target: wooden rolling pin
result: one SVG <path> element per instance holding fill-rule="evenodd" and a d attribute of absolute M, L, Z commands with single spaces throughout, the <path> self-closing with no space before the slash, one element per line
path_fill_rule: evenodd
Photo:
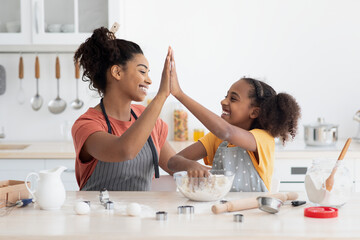
<path fill-rule="evenodd" d="M 240 200 L 229 201 L 223 204 L 217 204 L 212 206 L 212 212 L 216 214 L 227 212 L 231 212 L 236 211 L 258 208 L 258 204 L 257 197 L 253 197 L 255 198 L 238 199 Z M 277 193 L 273 194 L 263 195 L 261 196 L 272 197 L 279 199 L 284 202 L 288 200 L 295 200 L 298 198 L 298 194 L 295 192 L 291 192 L 287 193 Z"/>

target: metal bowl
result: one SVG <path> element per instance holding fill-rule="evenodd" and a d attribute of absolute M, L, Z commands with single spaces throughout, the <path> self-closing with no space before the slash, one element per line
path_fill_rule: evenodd
<path fill-rule="evenodd" d="M 275 213 L 279 212 L 280 208 L 283 204 L 283 202 L 279 199 L 271 197 L 259 196 L 258 198 L 257 196 L 258 205 L 259 209 L 266 212 L 274 214 Z"/>
<path fill-rule="evenodd" d="M 304 138 L 306 145 L 311 146 L 328 146 L 336 144 L 336 143 L 338 139 L 338 125 L 331 124 L 327 124 L 323 118 L 318 118 L 317 123 L 314 124 L 304 125 Z"/>

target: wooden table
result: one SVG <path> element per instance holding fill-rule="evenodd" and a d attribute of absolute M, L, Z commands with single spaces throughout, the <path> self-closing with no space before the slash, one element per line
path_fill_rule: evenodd
<path fill-rule="evenodd" d="M 358 205 L 360 201 L 360 193 L 355 193 L 352 199 L 339 210 L 339 217 L 330 219 L 318 219 L 304 217 L 303 212 L 305 207 L 309 207 L 309 204 L 293 208 L 289 203 L 281 207 L 280 213 L 271 214 L 255 209 L 238 212 L 244 215 L 244 222 L 233 222 L 233 213 L 227 213 L 216 215 L 211 212 L 211 207 L 215 202 L 195 202 L 187 200 L 178 192 L 110 192 L 110 199 L 115 202 L 115 209 L 110 211 L 101 206 L 99 200 L 99 192 L 67 192 L 67 199 L 61 210 L 55 211 L 40 210 L 38 206 L 34 204 L 21 208 L 15 208 L 10 214 L 0 217 L 0 239 L 120 239 L 240 239 L 360 239 L 360 209 Z M 91 200 L 91 211 L 89 215 L 76 215 L 73 209 L 75 202 L 82 200 Z M 136 202 L 142 205 L 142 212 L 140 217 L 126 216 L 126 205 L 131 202 Z M 192 215 L 177 215 L 177 208 L 181 205 L 193 205 L 196 212 Z M 259 196 L 261 193 L 230 193 L 225 197 L 228 200 Z M 154 218 L 157 211 L 168 211 L 168 221 L 159 221 Z M 306 199 L 306 194 L 300 192 L 300 199 Z"/>

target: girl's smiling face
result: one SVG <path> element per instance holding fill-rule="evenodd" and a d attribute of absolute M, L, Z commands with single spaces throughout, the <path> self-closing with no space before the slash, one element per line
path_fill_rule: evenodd
<path fill-rule="evenodd" d="M 244 129 L 250 129 L 251 124 L 254 118 L 258 116 L 259 107 L 252 106 L 251 101 L 249 97 L 249 91 L 253 89 L 251 85 L 250 85 L 244 80 L 239 80 L 232 85 L 227 93 L 225 97 L 221 102 L 222 108 L 222 112 L 221 117 L 229 123 L 236 126 L 240 127 Z"/>

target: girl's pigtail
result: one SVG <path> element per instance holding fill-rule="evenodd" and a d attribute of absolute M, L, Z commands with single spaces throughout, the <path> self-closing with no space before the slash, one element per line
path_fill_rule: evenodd
<path fill-rule="evenodd" d="M 259 119 L 260 124 L 262 125 L 264 129 L 269 131 L 272 136 L 276 137 L 280 137 L 283 143 L 290 139 L 289 138 L 293 139 L 297 132 L 298 120 L 301 114 L 300 108 L 298 104 L 294 98 L 290 95 L 286 93 L 280 93 L 264 100 L 260 107 L 261 109 Z"/>

